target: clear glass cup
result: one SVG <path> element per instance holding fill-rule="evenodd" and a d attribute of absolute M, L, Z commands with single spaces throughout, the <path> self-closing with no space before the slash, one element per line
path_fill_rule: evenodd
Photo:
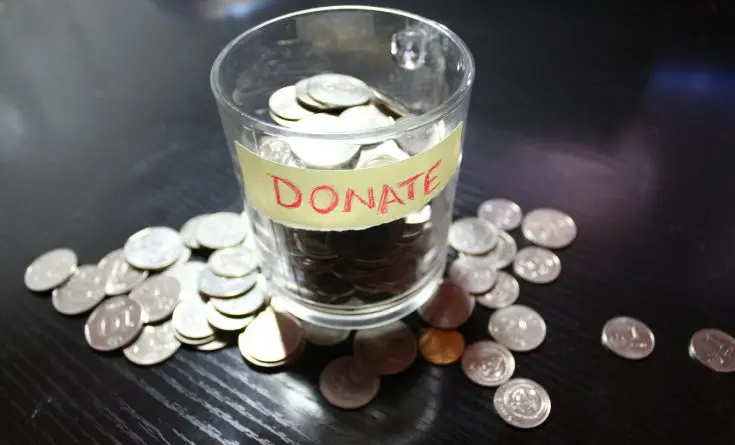
<path fill-rule="evenodd" d="M 333 328 L 358 329 L 381 325 L 403 317 L 424 304 L 438 288 L 444 274 L 448 233 L 461 157 L 461 142 L 474 75 L 474 62 L 466 45 L 456 34 L 437 22 L 403 11 L 363 6 L 342 6 L 305 10 L 270 20 L 240 35 L 225 47 L 214 62 L 210 80 L 243 193 L 245 211 L 250 216 L 255 243 L 262 258 L 261 269 L 269 280 L 271 293 L 286 310 L 308 322 Z M 269 98 L 276 90 L 321 73 L 340 73 L 359 78 L 372 88 L 374 102 L 397 115 L 393 124 L 373 128 L 337 125 L 333 128 L 291 128 L 275 123 L 269 112 Z M 339 181 L 343 188 L 305 190 L 286 199 L 277 192 L 290 190 L 273 178 L 273 192 L 280 206 L 272 211 L 265 183 L 255 175 L 267 176 L 267 169 L 287 168 L 286 174 L 307 173 L 307 180 Z M 335 146 L 360 146 L 359 154 L 348 162 L 326 170 L 307 167 L 287 148 L 305 140 L 319 150 L 330 150 Z M 354 176 L 356 187 L 374 181 L 360 190 L 377 193 L 373 201 L 363 192 L 360 203 L 352 196 L 353 205 L 371 214 L 338 213 L 351 196 L 342 194 Z M 362 154 L 386 142 L 400 149 L 406 158 L 383 158 L 360 166 Z M 398 188 L 394 180 L 395 172 L 431 158 L 442 160 Z M 287 211 L 297 204 L 305 211 L 332 212 L 329 223 L 292 221 Z M 446 177 L 437 179 L 436 166 L 440 164 Z M 273 141 L 286 141 L 286 152 L 278 151 L 284 147 Z M 380 187 L 381 178 L 393 185 Z M 449 142 L 457 142 L 452 151 Z"/>

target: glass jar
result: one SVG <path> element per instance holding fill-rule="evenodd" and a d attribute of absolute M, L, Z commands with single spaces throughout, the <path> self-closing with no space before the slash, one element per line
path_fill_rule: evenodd
<path fill-rule="evenodd" d="M 346 329 L 366 328 L 392 322 L 417 309 L 432 296 L 442 279 L 446 259 L 447 239 L 461 157 L 461 144 L 474 74 L 474 64 L 468 48 L 458 36 L 439 23 L 399 10 L 357 6 L 314 8 L 273 19 L 243 33 L 226 46 L 216 59 L 211 74 L 211 83 L 243 193 L 245 210 L 251 219 L 255 243 L 261 255 L 261 269 L 269 280 L 271 293 L 287 311 L 313 324 Z M 282 88 L 288 104 L 271 95 Z M 287 108 L 295 94 L 299 107 Z"/>

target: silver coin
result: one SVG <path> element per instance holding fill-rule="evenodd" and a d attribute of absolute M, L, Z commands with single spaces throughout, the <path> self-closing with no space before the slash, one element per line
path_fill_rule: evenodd
<path fill-rule="evenodd" d="M 391 125 L 395 122 L 394 119 L 382 113 L 379 108 L 372 104 L 350 107 L 340 113 L 339 118 L 342 123 L 342 127 L 351 131 L 356 131 L 367 130 Z M 401 150 L 394 141 L 390 141 L 394 143 L 396 148 Z"/>
<path fill-rule="evenodd" d="M 496 411 L 505 422 L 515 427 L 526 429 L 537 427 L 545 422 L 550 414 L 551 406 L 551 400 L 545 389 L 537 383 L 531 380 L 523 378 L 515 378 L 505 383 L 496 390 L 493 401 Z"/>
<path fill-rule="evenodd" d="M 180 299 L 182 287 L 175 277 L 164 275 L 157 275 L 148 279 L 134 288 L 128 296 L 139 303 L 143 311 L 143 318 L 146 323 L 156 323 L 169 318 L 172 314 Z"/>
<path fill-rule="evenodd" d="M 269 111 L 269 115 L 272 120 L 277 124 L 284 127 L 289 128 L 293 126 L 297 121 L 295 121 L 284 119 Z"/>
<path fill-rule="evenodd" d="M 300 120 L 314 113 L 302 107 L 297 101 L 296 90 L 295 86 L 291 85 L 276 90 L 270 97 L 268 103 L 271 112 L 276 115 L 284 119 L 291 120 Z"/>
<path fill-rule="evenodd" d="M 289 144 L 284 140 L 271 137 L 263 137 L 260 142 L 259 146 L 259 153 L 262 158 L 274 162 L 290 166 L 299 167 L 304 167 L 303 163 L 297 159 L 292 152 Z M 245 224 L 249 226 L 249 222 Z"/>
<path fill-rule="evenodd" d="M 356 360 L 366 369 L 378 375 L 393 375 L 404 371 L 417 359 L 418 347 L 416 338 L 406 324 L 399 320 L 383 326 L 356 331 L 353 349 Z"/>
<path fill-rule="evenodd" d="M 529 351 L 538 347 L 545 339 L 547 328 L 544 319 L 534 310 L 522 305 L 512 305 L 505 308 L 499 309 L 492 314 L 489 322 L 488 329 L 491 336 L 499 343 L 513 351 Z"/>
<path fill-rule="evenodd" d="M 602 332 L 602 344 L 616 354 L 624 358 L 637 360 L 642 359 L 648 356 L 653 352 L 655 344 L 654 334 L 647 325 L 636 319 L 628 317 L 615 317 L 607 322 L 604 326 Z"/>
<path fill-rule="evenodd" d="M 553 281 L 558 277 L 561 271 L 561 262 L 557 255 L 547 249 L 536 247 L 525 247 L 518 252 L 513 263 L 513 269 L 516 275 L 532 283 L 543 284 Z"/>
<path fill-rule="evenodd" d="M 577 237 L 577 228 L 573 219 L 568 215 L 555 209 L 543 208 L 530 211 L 523 220 L 522 231 L 525 237 L 534 244 L 549 248 L 561 248 L 570 244 Z"/>
<path fill-rule="evenodd" d="M 183 241 L 178 232 L 168 227 L 149 227 L 138 232 L 131 236 L 126 242 L 123 250 L 125 258 L 131 265 L 139 269 L 152 270 L 162 269 L 172 264 L 179 258 L 184 247 Z"/>
<path fill-rule="evenodd" d="M 89 346 L 98 351 L 110 351 L 125 347 L 135 339 L 143 328 L 142 310 L 140 305 L 135 301 L 125 296 L 115 296 L 104 301 L 92 312 L 85 325 L 85 337 Z"/>
<path fill-rule="evenodd" d="M 483 255 L 471 255 L 461 254 L 461 256 L 468 258 L 476 262 L 486 265 L 495 269 L 501 269 L 506 267 L 512 263 L 517 253 L 517 246 L 515 240 L 506 232 L 500 231 L 497 244 L 491 251 Z"/>
<path fill-rule="evenodd" d="M 391 97 L 373 88 L 373 99 L 376 103 L 380 105 L 395 115 L 402 117 L 411 115 L 411 111 L 395 97 Z"/>
<path fill-rule="evenodd" d="M 459 286 L 468 293 L 477 294 L 486 292 L 492 288 L 496 282 L 498 273 L 495 269 L 485 265 L 479 264 L 467 258 L 461 257 L 452 262 L 449 268 L 448 276 L 451 281 Z"/>
<path fill-rule="evenodd" d="M 512 376 L 515 370 L 515 361 L 511 352 L 505 347 L 497 343 L 485 340 L 487 341 L 479 341 L 468 346 L 465 350 L 461 360 L 461 364 L 464 374 L 472 381 L 482 386 L 493 387 L 498 386 L 508 381 Z"/>
<path fill-rule="evenodd" d="M 351 332 L 350 330 L 329 328 L 302 321 L 302 326 L 306 340 L 310 343 L 319 346 L 333 346 L 340 343 L 348 338 Z"/>
<path fill-rule="evenodd" d="M 429 205 L 425 205 L 419 209 L 407 215 L 405 219 L 406 224 L 411 224 L 422 225 L 430 222 L 432 213 L 431 206 Z"/>
<path fill-rule="evenodd" d="M 105 272 L 107 277 L 105 285 L 105 292 L 109 295 L 118 295 L 130 292 L 134 287 L 144 281 L 148 275 L 147 271 L 137 269 L 130 265 L 125 258 L 121 248 L 111 252 L 99 261 L 98 267 Z"/>
<path fill-rule="evenodd" d="M 212 249 L 220 249 L 237 245 L 243 242 L 248 233 L 248 228 L 240 215 L 232 212 L 219 212 L 208 215 L 200 221 L 197 230 L 197 239 L 202 246 Z"/>
<path fill-rule="evenodd" d="M 520 290 L 519 283 L 513 276 L 508 273 L 503 271 L 499 271 L 496 283 L 489 291 L 481 295 L 476 296 L 476 301 L 483 306 L 493 309 L 499 309 L 507 307 L 516 302 L 519 296 Z"/>
<path fill-rule="evenodd" d="M 309 79 L 307 78 L 301 80 L 295 84 L 295 91 L 296 99 L 303 104 L 310 108 L 318 110 L 326 110 L 331 108 L 330 106 L 320 103 L 312 98 L 308 93 L 308 83 Z"/>
<path fill-rule="evenodd" d="M 375 398 L 380 388 L 380 378 L 363 370 L 352 356 L 344 356 L 331 361 L 323 370 L 319 378 L 319 389 L 324 398 L 331 404 L 342 409 L 355 409 L 365 406 Z"/>
<path fill-rule="evenodd" d="M 164 271 L 162 275 L 176 278 L 181 288 L 180 293 L 180 300 L 184 301 L 188 300 L 201 301 L 202 299 L 198 289 L 198 282 L 201 271 L 207 268 L 206 263 L 199 261 L 190 261 L 186 263 L 174 266 Z"/>
<path fill-rule="evenodd" d="M 256 317 L 238 337 L 238 343 L 241 354 L 248 360 L 252 359 L 256 362 L 275 363 L 281 363 L 298 350 L 303 341 L 303 332 L 298 321 L 289 314 L 277 312 L 268 308 L 256 316 Z"/>
<path fill-rule="evenodd" d="M 442 120 L 433 125 L 426 127 L 425 126 L 405 133 L 396 138 L 397 142 L 402 149 L 413 155 L 426 151 L 432 148 L 442 141 L 447 136 L 446 126 Z M 406 116 L 398 119 L 396 122 L 409 118 L 410 117 Z"/>
<path fill-rule="evenodd" d="M 215 333 L 207 321 L 206 304 L 195 300 L 188 300 L 180 303 L 175 309 L 172 315 L 172 322 L 175 329 L 181 336 L 193 339 L 203 339 L 214 335 Z"/>
<path fill-rule="evenodd" d="M 192 249 L 198 249 L 201 247 L 197 239 L 197 230 L 199 222 L 204 218 L 208 216 L 208 214 L 201 214 L 203 215 L 198 215 L 191 218 L 184 223 L 180 229 L 179 232 L 186 246 Z"/>
<path fill-rule="evenodd" d="M 314 76 L 309 79 L 307 83 L 307 91 L 309 95 L 317 101 L 326 104 L 338 107 L 349 107 L 363 104 L 369 101 L 373 94 L 369 86 L 362 81 L 354 77 L 341 74 L 327 73 Z"/>
<path fill-rule="evenodd" d="M 65 283 L 60 287 L 56 288 L 52 293 L 52 303 L 55 309 L 59 312 L 66 315 L 77 315 L 91 310 L 106 297 L 105 290 L 106 274 L 95 265 L 84 265 L 78 267 L 73 276 Z"/>
<path fill-rule="evenodd" d="M 452 223 L 449 229 L 448 239 L 451 246 L 458 251 L 473 255 L 478 255 L 486 253 L 496 246 L 498 239 L 498 231 L 493 225 L 488 222 L 477 218 L 469 217 L 457 220 Z"/>
<path fill-rule="evenodd" d="M 240 317 L 255 313 L 265 305 L 267 300 L 266 294 L 263 286 L 257 285 L 247 292 L 232 298 L 214 298 L 210 300 L 218 311 L 230 316 Z"/>
<path fill-rule="evenodd" d="M 165 322 L 159 325 L 145 326 L 140 334 L 132 344 L 123 349 L 123 353 L 126 358 L 133 363 L 142 366 L 150 366 L 161 363 L 172 357 L 181 346 L 181 342 L 176 338 L 173 326 L 171 322 Z"/>
<path fill-rule="evenodd" d="M 692 337 L 690 343 L 690 355 L 701 363 L 715 372 L 726 373 L 735 372 L 735 338 L 723 331 L 716 329 L 703 329 L 696 332 Z"/>
<path fill-rule="evenodd" d="M 321 140 L 304 137 L 293 137 L 288 139 L 292 153 L 307 166 L 319 169 L 333 169 L 344 165 L 350 162 L 360 150 L 360 145 L 352 144 L 346 142 Z M 327 133 L 338 131 L 343 128 L 339 118 L 325 113 L 317 113 L 297 122 L 292 128 L 299 131 Z"/>
<path fill-rule="evenodd" d="M 419 309 L 418 313 L 424 321 L 434 327 L 445 329 L 453 329 L 459 327 L 468 320 L 475 308 L 475 300 L 461 288 L 450 281 L 444 281 L 437 290 L 436 294 Z"/>
<path fill-rule="evenodd" d="M 260 260 L 260 256 L 257 249 L 239 246 L 215 251 L 209 258 L 208 263 L 212 271 L 219 276 L 235 278 L 244 276 L 252 272 L 258 267 Z"/>
<path fill-rule="evenodd" d="M 211 352 L 219 350 L 231 344 L 230 340 L 220 339 L 215 337 L 214 339 L 206 343 L 194 346 L 199 351 Z"/>
<path fill-rule="evenodd" d="M 223 277 L 216 275 L 211 269 L 207 268 L 201 271 L 199 275 L 198 286 L 199 291 L 212 297 L 224 298 L 237 296 L 249 290 L 256 284 L 258 277 L 258 273 L 252 273 L 242 277 L 232 278 Z"/>
<path fill-rule="evenodd" d="M 25 270 L 24 279 L 25 284 L 28 289 L 35 292 L 46 292 L 61 285 L 72 276 L 77 267 L 77 256 L 72 250 L 65 248 L 60 248 L 49 251 L 43 254 L 34 260 Z"/>
<path fill-rule="evenodd" d="M 222 331 L 241 331 L 247 327 L 249 323 L 253 321 L 255 317 L 251 316 L 232 317 L 224 314 L 218 311 L 213 304 L 213 300 L 210 300 L 207 304 L 206 314 L 209 324 L 215 328 Z"/>
<path fill-rule="evenodd" d="M 478 217 L 491 223 L 496 227 L 505 231 L 509 231 L 518 227 L 521 223 L 523 216 L 521 208 L 515 203 L 506 199 L 492 199 L 484 202 L 478 207 Z"/>
<path fill-rule="evenodd" d="M 177 340 L 183 344 L 190 346 L 199 346 L 210 342 L 216 339 L 216 335 L 214 334 L 210 336 L 202 338 L 190 338 L 182 335 L 175 330 L 174 331 L 174 335 Z"/>
<path fill-rule="evenodd" d="M 362 149 L 355 167 L 355 169 L 369 168 L 374 167 L 391 164 L 397 162 L 409 159 L 411 157 L 399 148 L 397 144 L 392 140 L 388 140 L 372 148 Z"/>
<path fill-rule="evenodd" d="M 187 247 L 183 247 L 179 256 L 179 257 L 169 268 L 179 264 L 183 264 L 189 261 L 190 257 L 191 259 L 192 251 Z"/>

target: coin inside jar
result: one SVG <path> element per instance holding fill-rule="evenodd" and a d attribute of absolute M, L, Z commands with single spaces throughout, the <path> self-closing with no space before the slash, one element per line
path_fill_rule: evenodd
<path fill-rule="evenodd" d="M 312 76 L 307 83 L 307 90 L 309 95 L 317 101 L 324 104 L 341 107 L 348 107 L 365 104 L 372 96 L 372 91 L 369 86 L 362 81 L 354 77 L 342 74 L 328 73 Z"/>
<path fill-rule="evenodd" d="M 425 330 L 419 339 L 419 349 L 423 357 L 430 363 L 438 365 L 445 365 L 453 363 L 460 359 L 464 351 L 465 345 L 464 338 L 460 332 L 455 330 L 445 330 L 434 328 L 430 328 Z"/>

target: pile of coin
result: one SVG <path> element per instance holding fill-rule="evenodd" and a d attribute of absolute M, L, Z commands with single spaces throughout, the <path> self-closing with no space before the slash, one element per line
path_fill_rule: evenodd
<path fill-rule="evenodd" d="M 297 229 L 276 223 L 256 212 L 254 218 L 255 230 L 263 255 L 263 270 L 272 278 L 275 285 L 299 297 L 319 304 L 342 305 L 348 304 L 367 305 L 388 300 L 415 287 L 428 264 L 436 263 L 431 239 L 433 230 L 446 230 L 447 222 L 439 219 L 449 213 L 450 199 L 443 192 L 426 206 L 405 218 L 362 230 L 338 231 L 317 231 Z M 322 73 L 283 87 L 272 93 L 268 102 L 271 118 L 279 125 L 305 132 L 352 132 L 390 126 L 398 120 L 410 117 L 410 111 L 397 100 L 389 97 L 361 80 L 344 74 Z M 359 169 L 379 166 L 405 160 L 432 147 L 445 138 L 448 133 L 443 122 L 404 133 L 394 139 L 363 145 L 340 141 L 313 140 L 306 137 L 287 137 L 266 136 L 256 142 L 243 140 L 243 144 L 265 159 L 295 167 L 310 169 Z"/>
<path fill-rule="evenodd" d="M 143 367 L 161 363 L 173 356 L 183 343 L 199 351 L 213 351 L 236 343 L 243 358 L 256 367 L 271 368 L 292 364 L 304 354 L 307 342 L 320 347 L 335 345 L 349 339 L 351 331 L 321 327 L 297 319 L 283 309 L 259 268 L 263 262 L 252 231 L 259 228 L 244 214 L 224 212 L 196 216 L 185 223 L 179 231 L 165 227 L 149 227 L 130 236 L 123 248 L 111 252 L 95 265 L 79 265 L 75 252 L 65 248 L 52 250 L 35 259 L 25 271 L 25 284 L 32 292 L 50 292 L 54 308 L 67 316 L 91 312 L 85 325 L 85 337 L 91 348 L 101 351 L 121 350 L 128 360 Z M 460 255 L 448 268 L 448 277 L 435 294 L 417 313 L 428 326 L 417 335 L 401 320 L 354 334 L 351 355 L 338 358 L 326 365 L 317 384 L 326 401 L 345 410 L 365 406 L 377 396 L 382 378 L 406 371 L 420 354 L 431 364 L 446 365 L 458 362 L 469 380 L 484 387 L 495 387 L 494 408 L 503 420 L 519 429 L 540 426 L 550 415 L 551 399 L 542 386 L 529 379 L 514 377 L 516 365 L 513 353 L 529 352 L 543 344 L 547 327 L 540 313 L 516 303 L 521 290 L 517 278 L 502 269 L 510 266 L 517 277 L 532 283 L 549 283 L 558 277 L 562 266 L 557 256 L 549 250 L 568 246 L 576 236 L 576 226 L 570 217 L 553 209 L 538 209 L 523 216 L 518 205 L 506 200 L 489 200 L 480 206 L 477 218 L 463 218 L 451 224 L 449 242 Z M 654 349 L 654 334 L 643 322 L 629 317 L 614 317 L 602 329 L 602 344 L 621 357 L 636 360 L 648 357 Z M 694 333 L 688 350 L 692 358 L 717 372 L 735 372 L 735 338 L 717 329 L 704 329 Z M 488 318 L 488 339 L 467 345 L 458 328 L 474 316 L 477 304 L 495 310 Z M 518 250 L 516 242 L 507 232 L 521 225 L 525 239 L 537 245 Z M 320 248 L 309 244 L 312 254 Z M 304 248 L 304 240 L 293 240 Z"/>

